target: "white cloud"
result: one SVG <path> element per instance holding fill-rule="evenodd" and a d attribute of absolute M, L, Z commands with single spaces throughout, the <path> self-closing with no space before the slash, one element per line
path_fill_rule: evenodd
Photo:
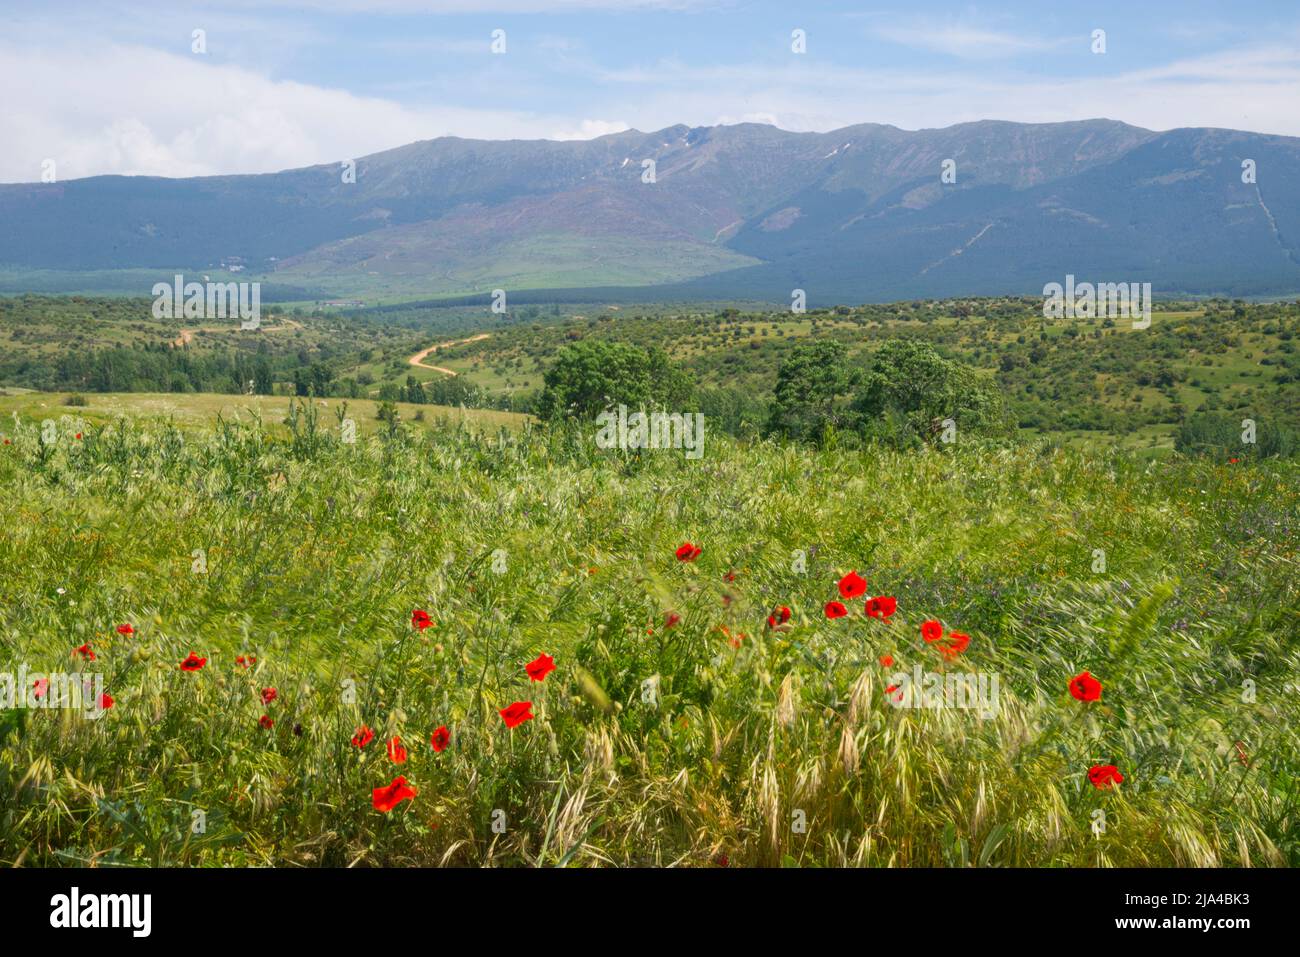
<path fill-rule="evenodd" d="M 562 77 L 521 64 L 521 72 L 496 76 L 494 58 L 458 79 L 459 91 L 474 90 L 468 102 L 509 104 L 506 108 L 431 106 L 268 77 L 259 70 L 183 53 L 112 44 L 0 42 L 0 129 L 0 182 L 37 181 L 45 158 L 56 160 L 60 180 L 106 173 L 182 176 L 261 172 L 339 161 L 433 137 L 586 139 L 631 128 L 650 131 L 670 126 L 763 121 L 786 129 L 824 131 L 867 121 L 914 129 L 985 119 L 1043 122 L 1106 117 L 1157 130 L 1183 126 L 1215 126 L 1300 136 L 1294 91 L 1300 87 L 1300 40 L 1280 34 L 1269 45 L 1234 49 L 1110 75 L 1046 76 L 975 64 L 942 70 L 854 67 L 796 62 L 731 65 L 667 60 L 605 69 L 577 61 Z M 578 108 L 545 109 L 576 84 L 591 91 Z M 529 88 L 528 98 L 508 93 Z"/>
<path fill-rule="evenodd" d="M 1045 51 L 1060 45 L 1064 40 L 1050 40 L 954 24 L 918 23 L 882 25 L 873 30 L 874 34 L 888 41 L 913 48 L 927 50 L 965 59 L 995 59 Z"/>
<path fill-rule="evenodd" d="M 584 119 L 576 130 L 571 129 L 552 133 L 549 138 L 556 140 L 586 140 L 610 134 L 626 131 L 631 128 L 624 122 Z"/>
<path fill-rule="evenodd" d="M 386 100 L 289 81 L 275 81 L 239 67 L 213 64 L 201 57 L 176 55 L 137 47 L 93 46 L 77 47 L 75 60 L 66 51 L 0 46 L 0 89 L 24 91 L 22 96 L 8 96 L 0 108 L 0 182 L 38 181 L 43 159 L 55 159 L 60 180 L 107 173 L 177 177 L 229 173 L 267 172 L 351 158 L 442 135 L 490 138 L 543 138 L 574 123 L 570 118 L 504 110 L 476 110 L 452 107 L 414 109 Z"/>

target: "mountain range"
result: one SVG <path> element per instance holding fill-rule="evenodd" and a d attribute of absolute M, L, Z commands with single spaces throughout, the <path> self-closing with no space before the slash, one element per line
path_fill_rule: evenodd
<path fill-rule="evenodd" d="M 809 304 L 970 295 L 1041 294 L 1043 286 L 1071 274 L 1085 282 L 1151 281 L 1155 295 L 1293 296 L 1300 290 L 1300 138 L 1196 127 L 1156 132 L 1101 119 L 1041 125 L 988 121 L 917 131 L 866 123 L 826 133 L 799 133 L 757 124 L 621 132 L 586 141 L 480 141 L 445 136 L 356 159 L 270 174 L 188 178 L 101 176 L 64 182 L 0 185 L 0 271 L 7 292 L 38 281 L 78 288 L 82 273 L 123 277 L 120 286 L 148 296 L 152 272 L 162 282 L 185 270 L 261 279 L 266 299 L 353 296 L 478 296 L 500 287 L 525 298 L 684 299 L 762 299 L 789 302 L 794 288 L 805 289 Z"/>

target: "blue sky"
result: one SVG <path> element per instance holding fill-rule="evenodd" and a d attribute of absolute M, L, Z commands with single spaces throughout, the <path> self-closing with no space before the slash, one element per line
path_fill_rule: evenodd
<path fill-rule="evenodd" d="M 18 93 L 0 104 L 0 181 L 35 180 L 45 159 L 57 160 L 60 178 L 113 172 L 176 176 L 265 171 L 348 158 L 443 134 L 492 138 L 583 138 L 623 129 L 758 121 L 796 130 L 827 130 L 858 122 L 884 122 L 913 130 L 987 118 L 1045 122 L 1104 116 L 1155 129 L 1205 124 L 1300 136 L 1300 5 L 1292 0 L 1235 5 L 1219 2 L 794 3 L 699 0 L 265 0 L 18 3 L 0 0 L 0 85 Z M 807 53 L 791 52 L 793 29 L 806 31 Z M 492 30 L 505 30 L 506 53 L 491 53 Z M 1091 52 L 1094 29 L 1106 31 L 1106 53 Z M 193 30 L 205 30 L 206 53 L 191 52 Z"/>

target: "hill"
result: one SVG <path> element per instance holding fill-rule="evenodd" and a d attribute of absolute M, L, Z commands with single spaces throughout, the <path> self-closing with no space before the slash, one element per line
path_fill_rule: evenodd
<path fill-rule="evenodd" d="M 1182 129 L 1158 133 L 1104 120 L 1053 124 L 975 123 L 918 132 L 867 123 L 827 133 L 794 133 L 756 124 L 624 132 L 586 141 L 474 141 L 445 137 L 357 159 L 352 183 L 337 163 L 266 175 L 198 178 L 98 177 L 61 183 L 0 185 L 0 290 L 133 288 L 139 296 L 177 269 L 265 281 L 267 300 L 389 295 L 479 295 L 500 287 L 510 292 L 604 288 L 617 300 L 756 298 L 788 304 L 793 288 L 805 289 L 812 304 L 948 296 L 1033 294 L 1070 273 L 1094 281 L 1150 281 L 1157 295 L 1289 296 L 1300 289 L 1300 139 L 1228 130 Z M 1242 182 L 1245 160 L 1255 162 L 1255 182 Z M 948 160 L 956 181 L 940 180 Z"/>

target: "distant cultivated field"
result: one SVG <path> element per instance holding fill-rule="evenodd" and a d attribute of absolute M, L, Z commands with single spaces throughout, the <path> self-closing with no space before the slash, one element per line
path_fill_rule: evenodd
<path fill-rule="evenodd" d="M 0 395 L 0 416 L 7 421 L 15 411 L 22 418 L 35 421 L 66 416 L 102 426 L 118 417 L 172 421 L 184 427 L 212 426 L 219 417 L 231 421 L 251 422 L 257 416 L 267 426 L 282 426 L 288 415 L 290 402 L 311 402 L 318 408 L 320 426 L 338 430 L 338 414 L 344 410 L 355 421 L 359 435 L 376 431 L 381 425 L 377 417 L 379 402 L 362 399 L 299 400 L 288 397 L 198 394 L 90 393 L 83 396 L 86 406 L 67 406 L 68 393 L 24 392 L 16 395 Z M 400 418 L 416 427 L 431 428 L 438 424 L 463 425 L 472 429 L 520 428 L 530 418 L 521 414 L 491 410 L 395 403 Z M 0 420 L 0 433 L 12 427 L 11 422 Z M 422 421 L 415 419 L 422 412 Z"/>

